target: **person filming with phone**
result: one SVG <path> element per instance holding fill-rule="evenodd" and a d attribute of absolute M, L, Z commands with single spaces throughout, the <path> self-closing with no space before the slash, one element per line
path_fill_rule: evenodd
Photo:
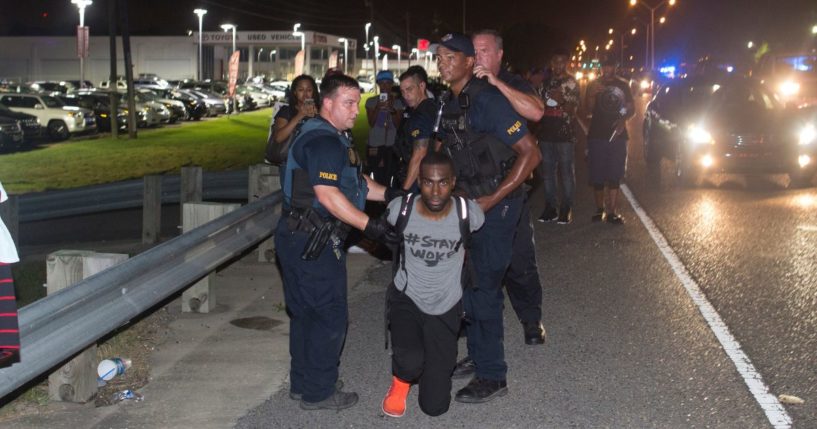
<path fill-rule="evenodd" d="M 393 72 L 384 69 L 376 75 L 376 82 L 380 92 L 378 97 L 372 97 L 367 100 L 365 105 L 370 129 L 368 137 L 366 162 L 367 166 L 366 173 L 372 173 L 375 181 L 386 186 L 391 186 L 392 177 L 396 174 L 397 160 L 394 151 L 394 146 L 398 128 L 400 124 L 402 113 L 405 108 L 403 103 L 394 90 L 395 85 Z"/>
<path fill-rule="evenodd" d="M 315 99 L 318 95 L 318 91 L 316 82 L 311 76 L 305 75 L 301 75 L 293 79 L 288 97 L 288 105 L 282 106 L 274 118 L 271 136 L 274 141 L 279 144 L 284 142 L 290 138 L 294 133 L 299 122 L 306 118 L 311 118 L 317 115 L 318 111 Z"/>

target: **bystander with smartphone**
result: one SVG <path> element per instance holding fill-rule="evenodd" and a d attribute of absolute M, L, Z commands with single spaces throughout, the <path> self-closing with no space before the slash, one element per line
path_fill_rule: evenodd
<path fill-rule="evenodd" d="M 374 180 L 379 183 L 388 186 L 393 186 L 392 181 L 397 169 L 397 159 L 394 149 L 395 140 L 404 108 L 403 101 L 394 93 L 394 76 L 391 71 L 385 70 L 377 73 L 376 80 L 379 91 L 378 97 L 369 98 L 365 104 L 368 122 L 370 127 L 367 144 L 366 173 L 372 173 Z"/>

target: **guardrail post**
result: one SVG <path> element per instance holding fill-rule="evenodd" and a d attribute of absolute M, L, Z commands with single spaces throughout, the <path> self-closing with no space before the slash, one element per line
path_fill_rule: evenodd
<path fill-rule="evenodd" d="M 203 178 L 202 167 L 198 166 L 189 166 L 185 167 L 181 167 L 180 180 L 180 204 L 188 202 L 201 202 L 202 200 Z"/>
<path fill-rule="evenodd" d="M 151 244 L 159 242 L 161 227 L 161 192 L 162 194 L 161 176 L 155 175 L 144 176 L 143 183 L 144 183 L 143 198 L 143 214 L 142 243 Z"/>
<path fill-rule="evenodd" d="M 128 259 L 128 254 L 114 254 L 96 253 L 92 251 L 62 250 L 50 254 L 47 258 L 47 294 L 53 294 L 60 290 L 71 286 L 90 276 Z M 93 344 L 81 352 L 55 372 L 49 375 L 49 399 L 57 401 L 76 402 L 83 403 L 93 399 L 98 390 L 96 369 L 97 361 L 97 345 Z"/>
<path fill-rule="evenodd" d="M 208 313 L 216 307 L 215 283 L 215 273 L 210 273 L 182 293 L 182 312 L 189 312 Z M 201 203 L 183 203 L 182 208 L 182 226 L 185 233 L 229 212 L 240 208 L 240 204 L 234 204 L 203 202 Z"/>
<path fill-rule="evenodd" d="M 19 201 L 17 195 L 8 195 L 8 200 L 3 203 L 0 203 L 0 217 L 7 228 L 15 244 L 19 247 Z"/>
<path fill-rule="evenodd" d="M 248 203 L 281 189 L 280 181 L 279 168 L 276 166 L 265 164 L 257 164 L 249 167 Z M 271 238 L 260 243 L 258 247 L 258 262 L 274 262 L 274 240 Z"/>

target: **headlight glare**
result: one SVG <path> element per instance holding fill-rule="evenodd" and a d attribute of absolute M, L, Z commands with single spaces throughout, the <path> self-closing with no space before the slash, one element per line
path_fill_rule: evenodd
<path fill-rule="evenodd" d="M 790 97 L 796 95 L 800 90 L 800 84 L 794 81 L 789 80 L 782 82 L 779 86 L 780 95 L 786 97 Z"/>
<path fill-rule="evenodd" d="M 690 141 L 695 144 L 713 144 L 714 142 L 710 133 L 703 128 L 697 125 L 693 125 L 688 128 L 687 136 Z"/>
<path fill-rule="evenodd" d="M 813 124 L 809 124 L 801 129 L 799 136 L 799 145 L 809 145 L 817 141 L 817 130 Z"/>

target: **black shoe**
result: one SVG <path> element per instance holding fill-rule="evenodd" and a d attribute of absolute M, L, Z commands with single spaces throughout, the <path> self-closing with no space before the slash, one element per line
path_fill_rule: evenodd
<path fill-rule="evenodd" d="M 606 219 L 606 214 L 604 210 L 605 209 L 599 208 L 596 212 L 592 217 L 592 221 L 595 222 L 604 222 Z"/>
<path fill-rule="evenodd" d="M 317 402 L 307 402 L 303 400 L 300 401 L 300 408 L 304 410 L 321 410 L 325 409 L 334 410 L 339 410 L 351 407 L 358 402 L 358 397 L 357 393 L 351 392 L 343 392 L 339 390 L 335 390 L 333 394 L 325 400 Z"/>
<path fill-rule="evenodd" d="M 455 398 L 456 402 L 469 403 L 482 403 L 487 402 L 497 397 L 506 395 L 508 391 L 506 380 L 499 381 L 483 379 L 475 376 L 467 385 L 456 393 Z"/>
<path fill-rule="evenodd" d="M 459 379 L 468 377 L 475 373 L 476 365 L 474 361 L 469 357 L 471 356 L 467 356 L 459 361 L 456 366 L 452 374 L 452 379 Z"/>
<path fill-rule="evenodd" d="M 523 327 L 525 343 L 528 345 L 535 345 L 544 344 L 546 336 L 545 330 L 541 322 L 536 321 L 532 322 L 523 322 Z"/>
<path fill-rule="evenodd" d="M 551 222 L 557 219 L 558 215 L 556 209 L 550 206 L 547 206 L 542 214 L 538 219 L 539 222 Z"/>
<path fill-rule="evenodd" d="M 302 393 L 297 393 L 290 391 L 289 394 L 290 399 L 297 401 L 300 401 L 302 398 Z M 336 390 L 339 390 L 343 388 L 344 384 L 342 380 L 338 379 L 336 382 L 335 386 Z"/>
<path fill-rule="evenodd" d="M 606 221 L 609 223 L 613 224 L 620 225 L 624 224 L 624 219 L 620 214 L 614 213 L 613 214 L 609 213 L 607 214 L 606 215 Z"/>
<path fill-rule="evenodd" d="M 561 209 L 557 220 L 557 223 L 563 225 L 570 224 L 572 221 L 572 211 L 570 207 L 566 207 Z"/>

